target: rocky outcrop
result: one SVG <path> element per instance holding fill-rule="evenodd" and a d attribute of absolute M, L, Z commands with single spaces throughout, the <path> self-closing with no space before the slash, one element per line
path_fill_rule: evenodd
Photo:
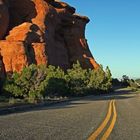
<path fill-rule="evenodd" d="M 3 61 L 5 68 L 6 72 L 18 71 L 18 72 L 26 66 L 29 65 L 28 59 L 27 48 L 28 46 L 24 44 L 25 43 L 20 41 L 18 42 L 19 41 L 14 42 L 8 41 L 0 41 L 0 47 L 1 55 L 3 59 Z"/>
<path fill-rule="evenodd" d="M 54 0 L 0 0 L 0 53 L 4 69 L 6 72 L 21 71 L 24 67 L 29 65 L 33 63 L 38 65 L 41 64 L 59 66 L 64 69 L 70 68 L 74 62 L 78 60 L 83 68 L 90 68 L 95 69 L 99 67 L 99 66 L 94 59 L 89 49 L 85 35 L 85 27 L 89 20 L 87 17 L 79 15 L 75 13 L 75 9 L 69 5 L 63 2 L 59 2 Z"/>

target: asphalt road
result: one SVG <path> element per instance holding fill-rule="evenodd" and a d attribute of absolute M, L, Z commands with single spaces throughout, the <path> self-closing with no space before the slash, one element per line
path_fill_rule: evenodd
<path fill-rule="evenodd" d="M 101 139 L 102 135 L 107 131 L 113 121 L 115 114 L 113 115 L 114 108 L 116 108 L 117 117 L 110 131 L 108 139 L 111 140 L 140 140 L 140 94 L 133 94 L 129 91 L 122 90 L 124 91 L 117 91 L 114 95 L 102 96 L 96 96 L 87 97 L 74 101 L 65 102 L 48 107 L 38 108 L 31 111 L 23 112 L 0 116 L 0 140 L 86 140 L 99 128 L 101 124 L 105 119 L 108 113 L 109 107 L 112 101 L 111 116 L 109 122 L 105 126 L 105 127 L 96 139 Z M 113 107 L 113 101 L 115 102 Z"/>
<path fill-rule="evenodd" d="M 131 91 L 130 94 L 128 93 L 129 94 L 127 99 L 123 100 L 120 99 L 116 101 L 117 109 L 117 120 L 114 129 L 111 134 L 109 140 L 140 140 L 140 94 L 136 95 L 137 94 L 131 94 Z"/>

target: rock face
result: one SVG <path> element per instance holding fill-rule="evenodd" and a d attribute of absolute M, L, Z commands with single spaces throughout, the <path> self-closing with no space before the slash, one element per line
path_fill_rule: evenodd
<path fill-rule="evenodd" d="M 2 39 L 6 33 L 7 29 L 8 29 L 9 21 L 9 15 L 8 8 L 4 2 L 3 0 L 0 0 L 0 39 Z"/>
<path fill-rule="evenodd" d="M 75 9 L 69 5 L 63 2 L 59 2 L 54 0 L 0 0 L 0 59 L 2 70 L 5 70 L 5 72 L 21 71 L 24 67 L 29 65 L 33 63 L 38 65 L 41 64 L 59 66 L 65 70 L 71 67 L 73 63 L 74 63 L 78 60 L 83 68 L 90 68 L 95 69 L 99 67 L 99 66 L 94 59 L 89 49 L 87 42 L 85 38 L 85 27 L 89 20 L 87 17 L 78 15 L 75 13 Z"/>

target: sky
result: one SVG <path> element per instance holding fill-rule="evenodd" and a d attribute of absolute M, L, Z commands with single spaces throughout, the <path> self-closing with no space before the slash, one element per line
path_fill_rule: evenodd
<path fill-rule="evenodd" d="M 92 53 L 94 57 L 98 63 L 103 65 L 104 67 L 109 66 L 112 72 L 113 77 L 116 78 L 121 78 L 123 74 L 124 75 L 128 75 L 131 78 L 140 78 L 140 0 L 63 0 L 63 2 L 67 2 L 68 3 L 72 6 L 76 8 L 76 13 L 78 13 L 81 15 L 85 15 L 89 17 L 91 22 L 87 24 L 86 31 L 86 38 L 88 41 L 89 46 Z"/>

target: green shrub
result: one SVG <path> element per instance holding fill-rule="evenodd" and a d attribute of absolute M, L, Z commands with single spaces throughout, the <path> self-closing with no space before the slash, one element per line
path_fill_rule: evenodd
<path fill-rule="evenodd" d="M 72 68 L 67 70 L 67 74 L 66 78 L 68 83 L 69 90 L 71 94 L 76 96 L 79 95 L 84 95 L 87 87 L 88 80 L 88 76 L 87 76 L 88 74 L 86 69 L 82 69 L 79 62 L 77 60 L 77 62 L 75 65 L 74 63 Z"/>
<path fill-rule="evenodd" d="M 40 98 L 42 97 L 44 92 L 44 88 L 41 86 L 44 81 L 44 80 L 46 76 L 46 71 L 45 66 L 41 66 L 31 65 L 30 66 L 23 69 L 21 73 L 14 72 L 12 76 L 13 77 L 7 77 L 6 81 L 4 85 L 4 90 L 5 90 L 10 93 L 15 97 L 26 98 L 31 98 L 35 99 L 36 98 Z"/>
<path fill-rule="evenodd" d="M 70 70 L 69 68 L 66 73 L 61 69 L 58 67 L 51 66 L 47 67 L 42 65 L 38 66 L 34 65 L 30 65 L 29 67 L 25 67 L 21 72 L 21 73 L 14 72 L 9 78 L 8 76 L 4 85 L 4 90 L 11 94 L 13 97 L 20 98 L 25 98 L 30 102 L 35 102 L 40 99 L 42 100 L 45 96 L 51 97 L 62 96 L 80 96 L 85 95 L 89 93 L 93 93 L 101 91 L 106 92 L 110 90 L 112 86 L 112 82 L 111 73 L 108 67 L 107 67 L 105 71 L 104 71 L 102 67 L 98 69 L 94 70 L 92 70 L 82 69 L 79 62 L 75 63 L 77 64 L 73 64 L 73 66 Z"/>
<path fill-rule="evenodd" d="M 46 95 L 49 96 L 64 96 L 68 95 L 68 87 L 66 79 L 66 75 L 63 70 L 58 67 L 57 68 L 53 66 L 49 66 L 47 69 L 47 73 L 44 83 L 45 83 L 46 91 Z"/>
<path fill-rule="evenodd" d="M 88 75 L 89 81 L 87 86 L 89 90 L 90 88 L 90 92 L 99 92 L 103 91 L 104 92 L 108 92 L 112 87 L 112 82 L 111 73 L 108 67 L 107 67 L 105 71 L 104 71 L 102 67 L 99 68 L 95 70 L 90 70 L 88 71 Z"/>
<path fill-rule="evenodd" d="M 133 88 L 139 88 L 139 87 L 136 81 L 132 79 L 127 82 L 129 82 L 129 86 Z"/>

